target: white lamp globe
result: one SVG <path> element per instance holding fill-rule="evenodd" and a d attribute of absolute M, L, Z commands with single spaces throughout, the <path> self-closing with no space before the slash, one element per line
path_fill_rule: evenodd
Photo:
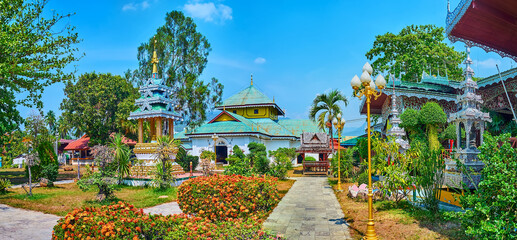
<path fill-rule="evenodd" d="M 375 89 L 376 87 L 375 83 L 372 81 L 370 83 L 370 87 L 371 89 Z"/>
<path fill-rule="evenodd" d="M 386 85 L 386 81 L 384 77 L 383 76 L 379 74 L 376 79 L 375 81 L 375 85 L 376 85 L 380 88 L 378 89 L 383 89 Z"/>
<path fill-rule="evenodd" d="M 373 69 L 369 63 L 367 62 L 366 61 L 365 65 L 364 65 L 362 70 L 365 71 L 366 71 L 371 75 L 373 73 Z"/>
<path fill-rule="evenodd" d="M 342 117 L 340 112 L 339 114 L 338 112 L 337 119 L 341 120 Z"/>
<path fill-rule="evenodd" d="M 371 78 L 370 74 L 366 71 L 362 71 L 364 72 L 361 74 L 360 81 L 364 84 L 362 85 L 366 85 L 370 83 L 372 79 Z"/>
<path fill-rule="evenodd" d="M 358 76 L 356 75 L 352 78 L 351 83 L 352 88 L 359 88 L 361 86 L 361 82 Z"/>
<path fill-rule="evenodd" d="M 336 118 L 334 117 L 332 121 L 333 124 L 336 125 L 337 125 L 338 122 Z"/>

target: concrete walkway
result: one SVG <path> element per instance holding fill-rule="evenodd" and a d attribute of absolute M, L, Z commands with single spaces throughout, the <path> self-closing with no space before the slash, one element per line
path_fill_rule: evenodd
<path fill-rule="evenodd" d="M 178 203 L 176 202 L 168 202 L 170 203 L 166 203 L 152 207 L 144 209 L 144 212 L 150 214 L 156 214 L 169 215 L 178 214 L 182 213 L 182 211 L 179 207 Z"/>
<path fill-rule="evenodd" d="M 344 215 L 333 191 L 328 183 L 327 177 L 303 177 L 295 179 L 297 180 L 275 209 L 263 225 L 265 229 L 271 231 L 275 234 L 279 234 L 288 239 L 351 239 L 348 227 L 344 219 Z"/>
<path fill-rule="evenodd" d="M 37 240 L 42 239 L 46 240 L 51 239 L 53 227 L 57 224 L 57 220 L 61 217 L 50 214 L 46 214 L 39 212 L 15 208 L 0 203 L 0 239 L 7 240 Z"/>

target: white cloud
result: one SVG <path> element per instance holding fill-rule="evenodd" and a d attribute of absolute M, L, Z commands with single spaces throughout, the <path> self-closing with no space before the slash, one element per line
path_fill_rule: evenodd
<path fill-rule="evenodd" d="M 253 61 L 257 64 L 264 64 L 266 61 L 266 59 L 261 57 L 258 57 Z"/>
<path fill-rule="evenodd" d="M 150 7 L 150 5 L 148 1 L 141 1 L 143 2 L 136 3 L 134 2 L 123 5 L 122 10 L 123 11 L 131 11 L 140 10 L 138 9 L 144 10 Z"/>
<path fill-rule="evenodd" d="M 474 62 L 474 66 L 477 66 L 483 68 L 494 68 L 495 70 L 496 64 L 501 65 L 501 61 L 497 59 L 492 58 L 488 58 L 488 59 L 482 61 L 476 60 Z"/>
<path fill-rule="evenodd" d="M 194 18 L 198 18 L 202 19 L 207 22 L 223 22 L 227 20 L 232 20 L 232 8 L 223 4 L 218 4 L 216 5 L 212 2 L 205 3 L 201 3 L 196 1 L 197 2 L 192 2 L 185 4 L 183 8 L 186 14 Z"/>

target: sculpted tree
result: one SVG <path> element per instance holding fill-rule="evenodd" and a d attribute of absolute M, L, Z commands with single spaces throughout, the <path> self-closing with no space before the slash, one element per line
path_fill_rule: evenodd
<path fill-rule="evenodd" d="M 47 14 L 43 11 L 47 1 L 33 1 L 11 0 L 9 1 L 0 1 L 0 103 L 0 130 L 2 134 L 17 128 L 22 121 L 15 105 L 21 104 L 30 107 L 35 106 L 42 108 L 41 95 L 45 87 L 57 82 L 62 82 L 72 79 L 74 73 L 63 70 L 66 66 L 79 59 L 74 45 L 80 42 L 74 27 L 65 22 L 70 18 L 71 14 L 62 15 L 58 13 Z M 28 94 L 23 98 L 19 100 L 14 97 L 18 94 Z"/>
<path fill-rule="evenodd" d="M 419 120 L 421 123 L 426 125 L 426 128 L 429 145 L 430 150 L 435 151 L 439 149 L 441 145 L 438 138 L 438 128 L 443 125 L 447 122 L 447 117 L 441 106 L 435 102 L 427 102 L 422 108 L 419 113 Z"/>
<path fill-rule="evenodd" d="M 202 73 L 207 63 L 207 58 L 211 49 L 210 45 L 205 36 L 198 32 L 192 18 L 184 16 L 182 12 L 178 11 L 173 11 L 166 14 L 165 20 L 165 24 L 157 29 L 156 33 L 146 42 L 141 44 L 138 48 L 138 53 L 139 69 L 132 72 L 127 71 L 126 76 L 130 77 L 137 85 L 141 85 L 143 80 L 150 78 L 153 64 L 151 61 L 154 49 L 156 49 L 159 61 L 158 64 L 158 76 L 162 76 L 165 79 L 168 86 L 174 87 L 174 97 L 178 100 L 178 104 L 175 110 L 182 114 L 182 116 L 189 126 L 196 126 L 202 123 L 206 118 L 206 114 L 217 104 L 221 102 L 223 87 L 216 78 L 212 78 L 210 82 L 205 84 L 199 77 Z"/>
<path fill-rule="evenodd" d="M 376 36 L 373 46 L 365 55 L 370 60 L 374 60 L 372 67 L 378 73 L 390 73 L 400 77 L 401 72 L 406 73 L 401 76 L 401 80 L 416 82 L 420 80 L 424 70 L 429 73 L 434 74 L 440 73 L 443 77 L 447 73 L 449 79 L 461 80 L 462 70 L 459 65 L 465 57 L 464 54 L 455 51 L 453 46 L 449 46 L 444 42 L 445 38 L 444 29 L 433 25 L 422 25 L 418 26 L 412 25 L 404 28 L 399 34 L 388 33 Z"/>
<path fill-rule="evenodd" d="M 124 78 L 117 75 L 97 73 L 94 72 L 82 74 L 76 83 L 68 83 L 64 90 L 66 97 L 61 104 L 62 114 L 66 122 L 78 129 L 81 133 L 86 133 L 91 139 L 92 144 L 105 144 L 109 142 L 109 137 L 112 132 L 125 132 L 123 124 L 127 119 L 129 113 L 135 109 L 134 103 L 135 99 L 139 97 L 138 91 Z M 128 134 L 128 138 L 133 138 L 136 136 Z"/>

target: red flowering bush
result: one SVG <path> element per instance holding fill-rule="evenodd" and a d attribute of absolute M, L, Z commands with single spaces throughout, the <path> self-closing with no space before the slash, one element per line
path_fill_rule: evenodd
<path fill-rule="evenodd" d="M 166 216 L 145 214 L 141 209 L 137 209 L 133 206 L 125 203 L 119 202 L 118 204 L 99 208 L 88 208 L 76 209 L 59 220 L 53 231 L 53 239 L 171 239 L 279 239 L 260 230 L 260 222 L 255 218 L 230 220 L 223 222 L 213 222 L 205 218 L 188 216 L 184 214 Z"/>
<path fill-rule="evenodd" d="M 178 202 L 180 207 L 184 213 L 206 218 L 213 220 L 225 220 L 237 218 L 246 218 L 253 216 L 261 218 L 275 207 L 279 200 L 279 196 L 276 186 L 277 182 L 277 178 L 252 177 L 248 177 L 237 175 L 217 175 L 208 177 L 199 177 L 191 179 L 183 183 L 178 189 Z"/>

